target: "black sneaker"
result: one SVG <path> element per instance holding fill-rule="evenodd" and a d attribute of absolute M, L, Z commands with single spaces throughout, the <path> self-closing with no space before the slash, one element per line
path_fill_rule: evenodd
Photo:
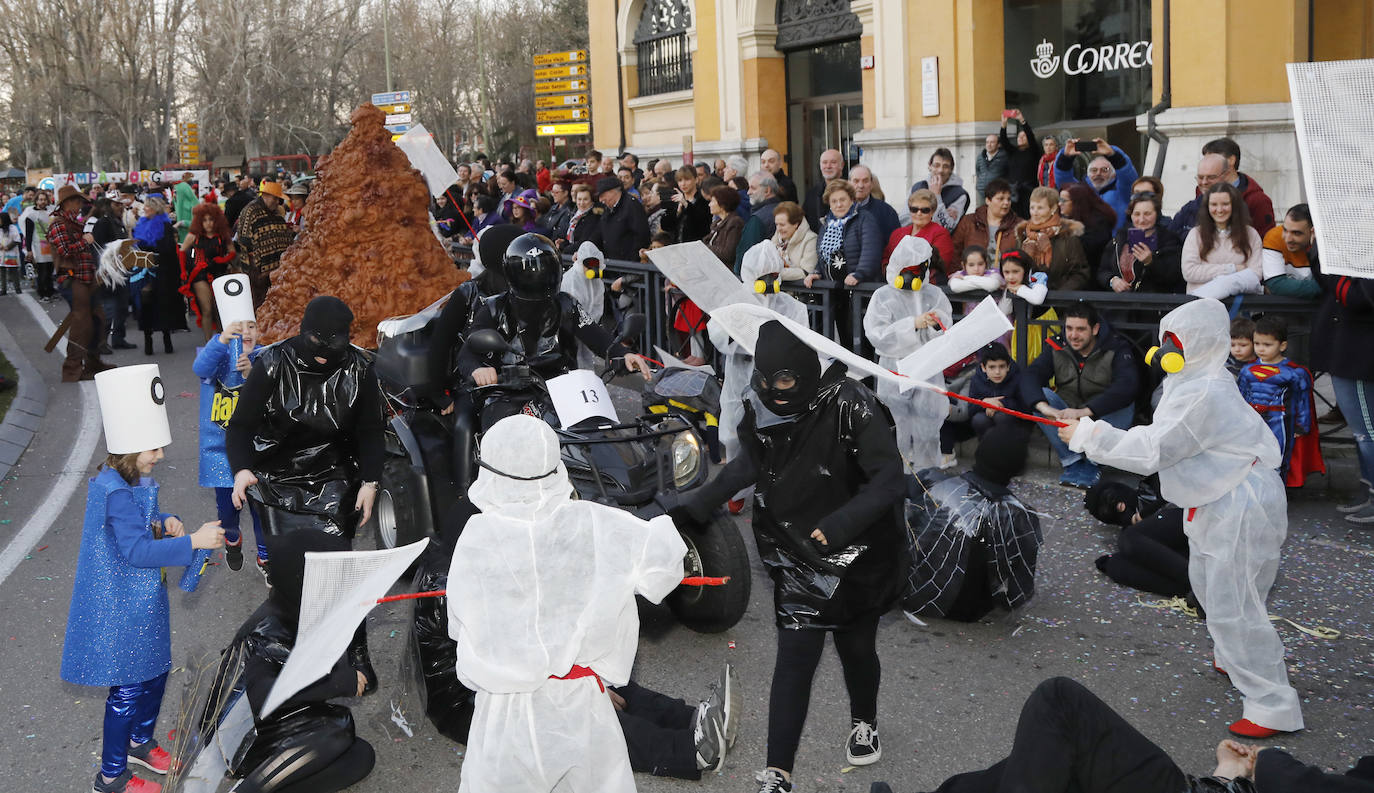
<path fill-rule="evenodd" d="M 698 704 L 694 721 L 693 736 L 696 749 L 696 763 L 698 770 L 718 771 L 723 765 L 727 748 L 724 732 L 722 710 L 718 704 L 714 704 L 709 699 Z"/>
<path fill-rule="evenodd" d="M 272 588 L 272 583 L 270 571 L 270 560 L 259 558 L 257 562 L 258 571 L 259 571 L 263 578 L 266 586 L 269 590 Z"/>
<path fill-rule="evenodd" d="M 868 722 L 861 720 L 855 720 L 848 739 L 846 749 L 847 760 L 851 765 L 860 766 L 876 763 L 881 757 L 881 748 L 877 728 Z"/>
<path fill-rule="evenodd" d="M 109 782 L 104 782 L 101 774 L 97 771 L 92 788 L 92 793 L 160 793 L 162 788 L 160 784 L 133 776 L 131 771 L 127 769 L 122 774 Z"/>
<path fill-rule="evenodd" d="M 769 768 L 755 774 L 756 781 L 760 783 L 757 793 L 791 793 L 794 789 L 792 783 L 786 780 L 781 772 L 774 769 Z"/>
<path fill-rule="evenodd" d="M 226 562 L 229 568 L 234 571 L 240 571 L 243 566 L 242 539 L 237 543 L 233 544 L 226 543 L 224 547 Z"/>

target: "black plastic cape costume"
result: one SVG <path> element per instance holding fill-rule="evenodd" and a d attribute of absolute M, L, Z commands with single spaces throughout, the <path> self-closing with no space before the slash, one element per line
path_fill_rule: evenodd
<path fill-rule="evenodd" d="M 739 435 L 743 452 L 713 480 L 687 496 L 682 505 L 699 518 L 749 484 L 755 484 L 753 526 L 759 553 L 773 581 L 777 625 L 784 628 L 834 629 L 887 610 L 897 601 L 906 572 L 900 509 L 903 495 L 902 466 L 890 419 L 872 392 L 847 376 L 843 363 L 832 363 L 822 376 L 816 396 L 793 420 L 775 421 L 754 397 L 747 401 Z M 823 547 L 809 536 L 819 527 L 829 542 Z"/>
<path fill-rule="evenodd" d="M 279 536 L 295 529 L 310 528 L 351 539 L 356 528 L 357 514 L 352 507 L 360 481 L 379 481 L 384 447 L 380 391 L 368 352 L 349 345 L 338 368 L 319 368 L 305 363 L 289 339 L 265 348 L 240 391 L 239 404 L 228 427 L 227 444 L 232 470 L 251 469 L 260 481 L 249 491 L 271 536 Z"/>
<path fill-rule="evenodd" d="M 1011 610 L 1028 602 L 1034 593 L 1034 573 L 1042 536 L 1038 518 L 1011 491 L 970 472 L 957 476 L 926 468 L 909 480 L 909 499 L 907 503 L 908 542 L 913 562 L 902 603 L 905 611 L 964 621 L 976 621 L 997 605 Z"/>

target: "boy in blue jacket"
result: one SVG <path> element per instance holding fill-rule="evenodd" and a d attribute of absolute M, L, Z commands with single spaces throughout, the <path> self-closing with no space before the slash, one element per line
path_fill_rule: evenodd
<path fill-rule="evenodd" d="M 970 381 L 967 396 L 997 404 L 1005 408 L 1024 412 L 1025 408 L 1020 397 L 1020 371 L 1006 347 L 999 342 L 991 342 L 979 352 L 979 364 Z M 958 464 L 954 454 L 955 444 L 976 436 L 980 439 L 995 424 L 1019 421 L 1013 417 L 987 408 L 959 402 L 941 427 L 940 442 L 942 457 L 940 467 L 945 470 Z M 968 410 L 959 410 L 962 405 Z"/>

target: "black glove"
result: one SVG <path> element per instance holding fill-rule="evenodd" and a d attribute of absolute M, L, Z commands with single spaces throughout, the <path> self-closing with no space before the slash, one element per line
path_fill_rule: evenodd
<path fill-rule="evenodd" d="M 670 491 L 654 495 L 654 501 L 664 513 L 670 516 L 676 525 L 682 528 L 700 528 L 709 523 L 713 510 L 708 506 L 700 504 L 698 500 L 676 491 Z"/>

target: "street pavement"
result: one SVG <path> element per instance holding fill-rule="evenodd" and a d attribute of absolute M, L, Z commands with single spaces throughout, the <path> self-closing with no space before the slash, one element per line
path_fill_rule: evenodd
<path fill-rule="evenodd" d="M 1227 723 L 1240 716 L 1240 696 L 1211 668 L 1210 643 L 1202 622 L 1155 606 L 1160 598 L 1120 588 L 1097 573 L 1092 560 L 1114 547 L 1113 531 L 1096 523 L 1081 509 L 1081 492 L 1059 488 L 1040 445 L 1033 469 L 1013 488 L 1040 513 L 1045 537 L 1034 600 L 1020 611 L 969 624 L 933 620 L 921 628 L 895 613 L 883 619 L 878 638 L 884 671 L 880 705 L 881 763 L 865 768 L 847 768 L 842 750 L 850 722 L 838 661 L 828 649 L 816 678 L 808 720 L 796 766 L 798 791 L 866 791 L 871 780 L 888 780 L 897 791 L 930 790 L 951 773 L 982 768 L 1005 756 L 1021 704 L 1037 683 L 1053 675 L 1068 675 L 1086 684 L 1192 773 L 1207 773 Z M 16 568 L 0 584 L 0 765 L 15 790 L 87 790 L 98 763 L 104 691 L 60 682 L 59 662 L 85 503 L 84 481 L 69 500 L 52 506 L 53 489 L 81 431 L 80 387 L 58 383 L 59 357 L 40 350 L 46 336 L 15 298 L 2 298 L 0 319 L 47 381 L 48 414 L 34 443 L 0 486 L 0 561 L 30 517 L 46 508 L 59 510 L 52 527 L 21 551 Z M 1290 533 L 1270 607 L 1288 650 L 1290 676 L 1303 701 L 1308 731 L 1262 743 L 1287 747 L 1306 761 L 1342 770 L 1373 750 L 1374 534 L 1342 522 L 1330 506 L 1335 496 L 1310 485 L 1290 504 Z M 642 791 L 753 791 L 753 773 L 763 766 L 768 692 L 774 645 L 770 586 L 756 559 L 746 511 L 739 521 L 754 559 L 753 602 L 743 622 L 723 634 L 699 635 L 675 624 L 664 608 L 646 607 L 636 675 L 641 684 L 692 701 L 705 696 L 723 661 L 736 665 L 744 687 L 740 738 L 721 772 L 694 783 L 638 775 Z M 456 789 L 464 751 L 428 726 L 415 696 L 401 685 L 400 648 L 406 637 L 409 605 L 393 604 L 376 609 L 369 620 L 373 657 L 383 681 L 379 694 L 349 703 L 362 736 L 377 748 L 378 766 L 355 790 L 366 793 L 404 789 L 432 791 Z M 219 651 L 266 592 L 250 560 L 241 572 L 213 566 L 194 595 L 171 590 L 174 667 L 158 730 L 163 741 L 177 721 L 189 672 Z M 173 440 L 158 471 L 162 505 L 193 527 L 214 518 L 212 494 L 196 485 L 198 383 L 190 369 L 199 332 L 175 334 L 176 354 L 145 357 L 140 349 L 111 356 L 116 364 L 159 363 L 167 388 Z M 79 468 L 92 473 L 103 456 L 103 437 Z M 1317 638 L 1294 626 L 1340 630 L 1340 638 Z M 360 536 L 359 547 L 373 547 L 371 531 Z M 397 722 L 406 721 L 415 735 L 407 738 Z"/>

